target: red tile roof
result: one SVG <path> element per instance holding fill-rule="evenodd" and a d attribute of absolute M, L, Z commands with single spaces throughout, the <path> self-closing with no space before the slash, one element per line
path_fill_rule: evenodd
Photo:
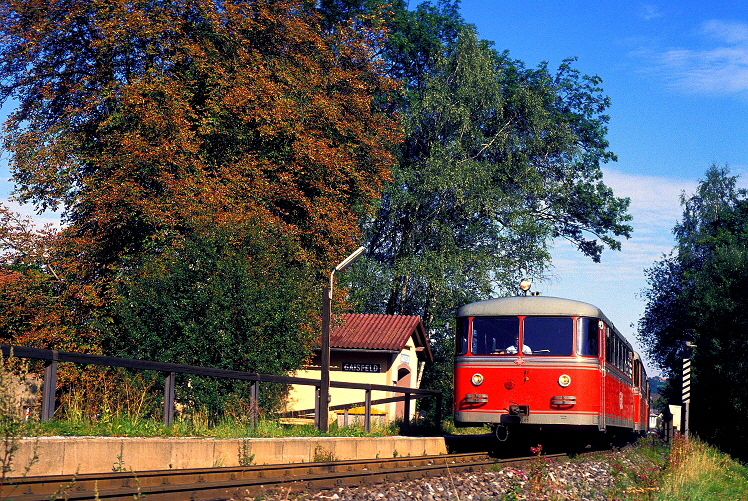
<path fill-rule="evenodd" d="M 401 351 L 405 346 L 409 338 L 413 337 L 416 348 L 422 348 L 427 358 L 432 361 L 432 356 L 423 324 L 419 316 L 372 314 L 354 314 L 348 313 L 336 318 L 331 331 L 330 345 L 332 349 L 363 349 L 372 350 Z"/>

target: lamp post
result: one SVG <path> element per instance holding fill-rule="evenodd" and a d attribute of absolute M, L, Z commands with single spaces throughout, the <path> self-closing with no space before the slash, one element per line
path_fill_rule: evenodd
<path fill-rule="evenodd" d="M 331 319 L 331 306 L 334 276 L 336 272 L 343 271 L 358 258 L 362 255 L 366 248 L 362 246 L 357 249 L 333 269 L 330 275 L 329 286 L 324 288 L 322 300 L 322 324 L 321 347 L 321 377 L 317 408 L 317 427 L 321 432 L 328 432 L 329 397 L 330 379 L 330 341 Z"/>

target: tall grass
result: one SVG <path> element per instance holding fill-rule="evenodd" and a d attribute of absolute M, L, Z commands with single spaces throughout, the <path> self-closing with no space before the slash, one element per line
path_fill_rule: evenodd
<path fill-rule="evenodd" d="M 208 411 L 206 407 L 197 405 L 187 397 L 177 404 L 177 414 L 171 426 L 163 425 L 163 392 L 158 374 L 151 371 L 134 373 L 120 368 L 108 368 L 87 371 L 84 377 L 69 377 L 64 385 L 57 392 L 59 404 L 55 411 L 55 419 L 39 424 L 40 434 L 48 436 L 101 436 L 160 437 L 177 436 L 231 438 L 266 437 L 323 436 L 313 425 L 290 425 L 277 418 L 271 410 L 260 414 L 262 418 L 258 424 L 252 424 L 249 419 L 250 405 L 236 394 L 233 400 L 229 398 L 220 413 Z M 362 425 L 340 427 L 333 421 L 328 436 L 388 436 L 406 433 L 433 434 L 439 431 L 422 423 L 406 426 L 397 422 L 384 425 L 372 424 L 371 433 L 365 433 Z"/>
<path fill-rule="evenodd" d="M 696 500 L 703 501 L 748 501 L 748 467 L 734 460 L 710 446 L 697 440 L 686 440 L 679 437 L 674 440 L 671 446 L 669 458 L 659 484 L 659 490 L 655 498 L 656 501 Z"/>
<path fill-rule="evenodd" d="M 175 419 L 171 426 L 165 426 L 162 422 L 152 419 L 133 419 L 125 414 L 103 415 L 94 420 L 80 415 L 73 419 L 59 419 L 38 424 L 38 433 L 48 436 L 112 436 L 135 437 L 201 437 L 224 438 L 251 438 L 337 436 L 347 437 L 370 436 L 369 437 L 401 435 L 400 423 L 390 423 L 386 425 L 372 425 L 371 432 L 367 434 L 361 425 L 339 427 L 336 422 L 331 423 L 329 433 L 321 433 L 311 424 L 288 424 L 276 419 L 264 419 L 253 425 L 248 420 L 229 416 L 214 422 L 208 417 L 208 413 L 203 411 L 195 411 L 187 417 Z"/>

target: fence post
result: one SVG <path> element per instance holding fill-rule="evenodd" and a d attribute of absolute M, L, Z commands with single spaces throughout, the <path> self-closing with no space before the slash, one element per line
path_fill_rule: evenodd
<path fill-rule="evenodd" d="M 365 411 L 364 424 L 366 433 L 370 433 L 371 429 L 371 390 L 366 388 L 365 393 Z"/>
<path fill-rule="evenodd" d="M 436 395 L 436 410 L 435 415 L 436 425 L 437 429 L 441 430 L 442 410 L 442 394 L 441 392 Z"/>
<path fill-rule="evenodd" d="M 171 372 L 166 375 L 164 386 L 164 408 L 163 412 L 164 418 L 164 424 L 167 426 L 171 426 L 173 422 L 175 405 L 175 372 Z"/>
<path fill-rule="evenodd" d="M 320 386 L 314 385 L 315 391 L 315 408 L 314 421 L 316 429 L 320 429 Z"/>
<path fill-rule="evenodd" d="M 253 381 L 250 386 L 250 421 L 252 425 L 257 425 L 259 418 L 259 381 Z"/>
<path fill-rule="evenodd" d="M 57 352 L 55 349 L 52 361 L 47 362 L 45 365 L 43 386 L 42 393 L 42 398 L 41 421 L 48 421 L 53 419 L 55 409 L 56 393 L 57 365 Z"/>
<path fill-rule="evenodd" d="M 404 416 L 403 414 L 404 421 L 404 425 L 407 432 L 410 427 L 411 422 L 410 415 L 411 400 L 409 392 L 405 392 L 404 395 L 405 398 L 404 403 Z"/>

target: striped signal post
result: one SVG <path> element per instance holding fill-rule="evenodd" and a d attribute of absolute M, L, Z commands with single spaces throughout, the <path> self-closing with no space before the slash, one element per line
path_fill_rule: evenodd
<path fill-rule="evenodd" d="M 690 398 L 691 399 L 690 389 L 691 369 L 691 358 L 683 358 L 683 385 L 682 390 L 683 416 L 683 425 L 684 435 L 687 439 L 689 436 Z"/>

